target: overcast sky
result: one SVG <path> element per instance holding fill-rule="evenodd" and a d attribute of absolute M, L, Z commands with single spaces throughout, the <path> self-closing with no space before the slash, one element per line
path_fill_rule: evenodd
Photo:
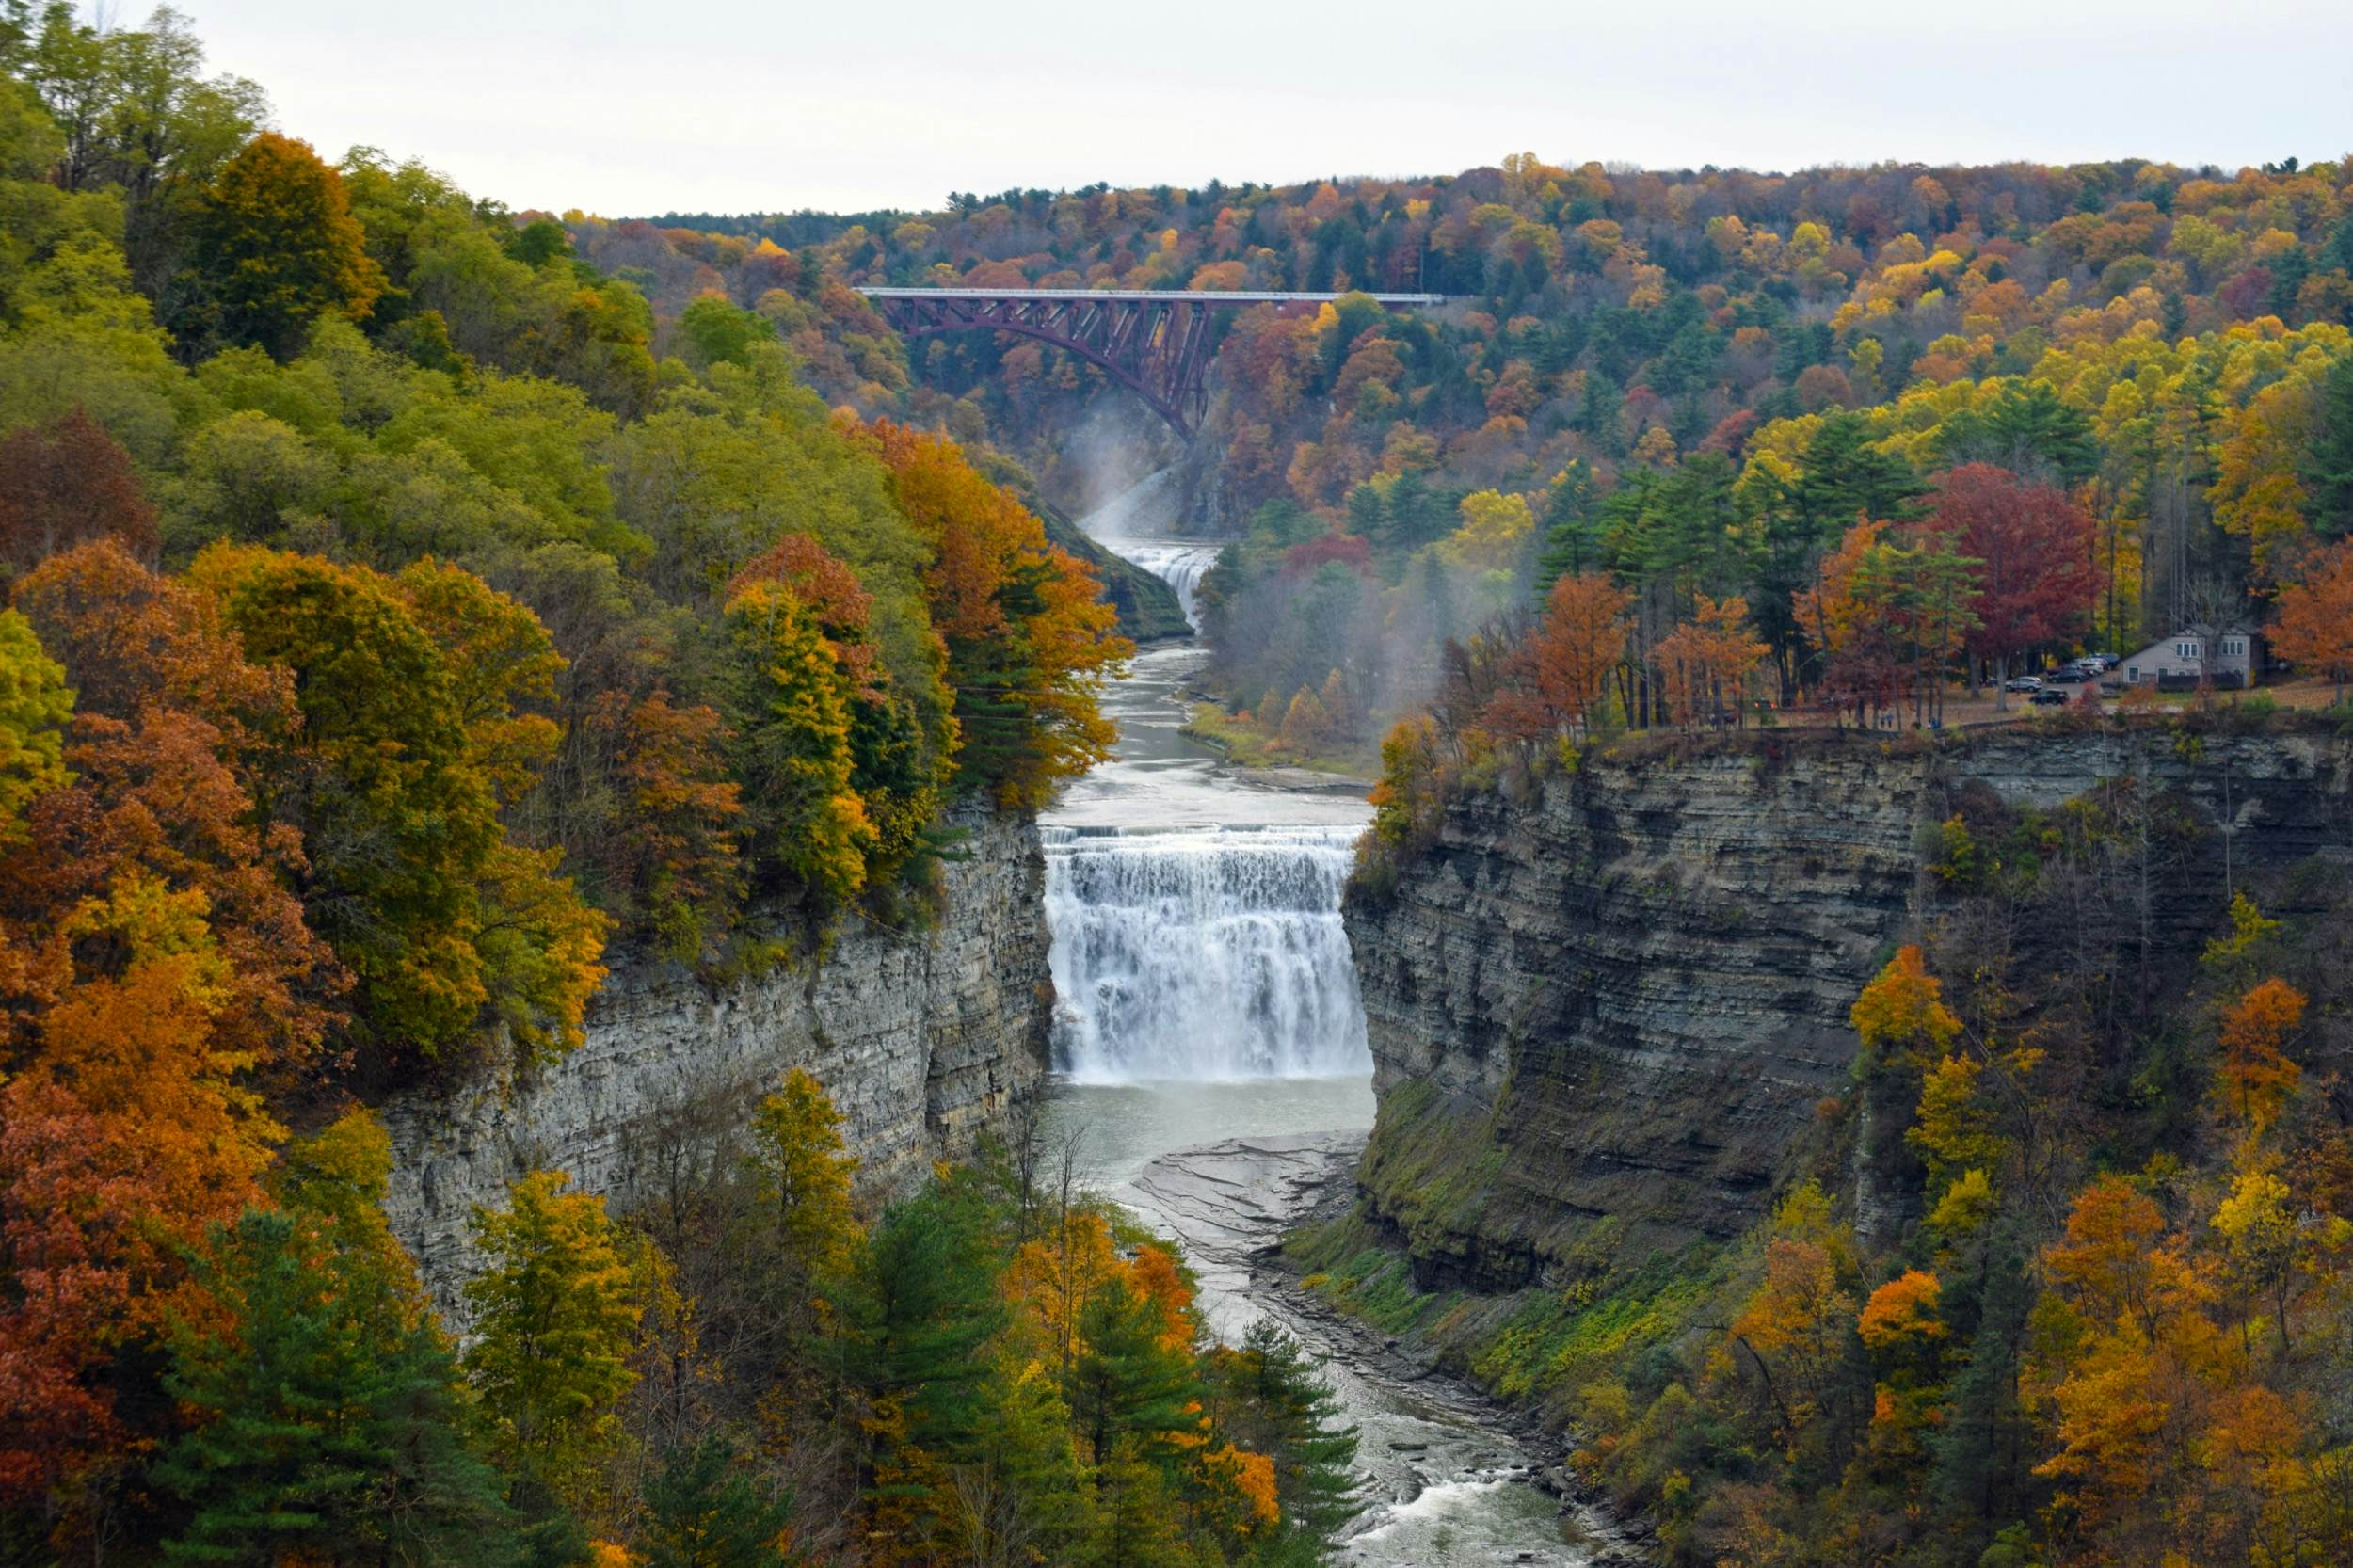
<path fill-rule="evenodd" d="M 255 78 L 271 93 L 280 128 L 334 156 L 357 142 L 424 159 L 475 193 L 521 206 L 636 216 L 664 212 L 936 207 L 949 190 L 1293 180 L 1334 174 L 1448 173 L 1531 149 L 1551 161 L 1784 168 L 1825 162 L 2080 160 L 2129 155 L 2234 167 L 2283 157 L 2331 158 L 2353 149 L 2353 4 L 2345 0 L 1977 0 L 1929 7 L 1878 0 L 1540 0 L 1297 5 L 1289 0 L 1051 3 L 1042 0 L 705 0 L 670 5 L 594 0 L 414 0 L 361 7 L 340 0 L 177 0 L 208 43 L 214 67 Z"/>

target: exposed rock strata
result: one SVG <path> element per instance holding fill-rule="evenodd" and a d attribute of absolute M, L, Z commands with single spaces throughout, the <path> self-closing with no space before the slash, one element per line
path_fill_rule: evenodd
<path fill-rule="evenodd" d="M 511 1181 L 536 1168 L 566 1170 L 577 1186 L 625 1206 L 645 1192 L 660 1168 L 739 1129 L 759 1099 L 792 1066 L 805 1066 L 824 1083 L 844 1116 L 843 1131 L 869 1191 L 897 1192 L 920 1180 L 934 1159 L 965 1154 L 992 1121 L 1034 1089 L 1045 1074 L 1051 992 L 1043 909 L 1043 860 L 1033 822 L 974 814 L 968 858 L 948 865 L 945 910 L 936 929 L 909 937 L 852 920 L 839 929 L 822 961 L 712 989 L 678 964 L 619 968 L 591 1006 L 584 1047 L 526 1079 L 488 1081 L 449 1096 L 407 1096 L 383 1108 L 395 1153 L 389 1212 L 444 1312 L 460 1321 L 458 1292 L 472 1267 L 466 1221 L 476 1204 L 497 1205 Z"/>
<path fill-rule="evenodd" d="M 1736 1235 L 1759 1218 L 1818 1101 L 1847 1092 L 1851 1000 L 1920 911 L 1922 837 L 1972 788 L 2047 809 L 2130 772 L 2185 800 L 2208 828 L 2201 852 L 2218 886 L 2223 844 L 2239 867 L 2300 860 L 2347 844 L 2347 747 L 2320 738 L 2211 738 L 2186 748 L 2166 734 L 2046 736 L 2016 733 L 1929 749 L 1852 739 L 1781 740 L 1699 757 L 1598 757 L 1523 808 L 1488 794 L 1454 804 L 1436 844 L 1409 862 L 1385 896 L 1353 895 L 1346 914 L 1368 1016 L 1383 1113 L 1364 1178 L 1375 1210 L 1407 1234 L 1426 1282 L 1512 1287 L 1541 1276 L 1609 1216 L 1612 1244 L 1635 1248 Z"/>

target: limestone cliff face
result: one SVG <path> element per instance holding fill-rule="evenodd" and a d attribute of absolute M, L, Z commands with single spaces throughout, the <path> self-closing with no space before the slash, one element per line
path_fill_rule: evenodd
<path fill-rule="evenodd" d="M 1852 998 L 1914 920 L 1926 893 L 1920 842 L 1968 789 L 2046 809 L 2133 772 L 2186 804 L 2207 827 L 2201 852 L 2219 870 L 2223 845 L 2241 866 L 2298 860 L 2347 842 L 2347 753 L 2343 742 L 2210 737 L 2193 750 L 2164 735 L 2051 737 L 2007 733 L 1935 749 L 1883 746 L 1872 740 L 1762 741 L 1745 753 L 1595 759 L 1523 807 L 1488 794 L 1454 804 L 1436 843 L 1406 864 L 1386 894 L 1353 893 L 1345 914 L 1361 982 L 1383 1111 L 1363 1178 L 1374 1209 L 1406 1233 L 1426 1280 L 1512 1287 L 1539 1277 L 1607 1215 L 1619 1243 L 1638 1249 L 1737 1234 L 1764 1213 L 1788 1152 L 1823 1098 L 1847 1092 Z"/>
<path fill-rule="evenodd" d="M 387 1209 L 449 1321 L 463 1321 L 458 1291 L 472 1271 L 466 1224 L 475 1204 L 498 1205 L 510 1182 L 536 1168 L 567 1171 L 576 1186 L 626 1208 L 665 1164 L 687 1159 L 741 1128 L 759 1099 L 790 1067 L 805 1066 L 824 1084 L 844 1116 L 844 1136 L 870 1191 L 899 1192 L 920 1180 L 934 1159 L 965 1154 L 997 1117 L 1035 1090 L 1046 1071 L 1051 989 L 1043 911 L 1043 859 L 1033 821 L 975 813 L 960 819 L 973 830 L 968 858 L 948 865 L 945 911 L 934 930 L 904 936 L 849 920 L 820 960 L 713 990 L 678 964 L 618 968 L 591 1006 L 584 1047 L 525 1078 L 484 1082 L 451 1096 L 408 1096 L 381 1109 L 393 1142 L 394 1170 Z"/>

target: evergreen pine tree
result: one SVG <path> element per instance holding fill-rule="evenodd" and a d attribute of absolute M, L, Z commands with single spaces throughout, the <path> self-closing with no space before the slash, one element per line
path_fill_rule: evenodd
<path fill-rule="evenodd" d="M 1841 412 L 1823 416 L 1808 443 L 1798 478 L 1786 488 L 1786 501 L 1799 516 L 1816 526 L 1817 542 L 1828 546 L 1862 516 L 1882 520 L 1905 520 L 1918 516 L 1927 487 L 1904 457 L 1874 449 L 1871 423 L 1860 413 Z"/>
<path fill-rule="evenodd" d="M 1999 1527 L 2027 1512 L 2028 1500 L 2022 1494 L 2031 1435 L 2019 1399 L 2020 1352 L 2036 1290 L 2024 1251 L 2009 1238 L 1994 1238 L 1980 1250 L 1977 1325 L 1967 1365 L 1952 1383 L 1949 1417 L 1931 1442 L 1935 1464 L 1930 1488 L 1952 1528 L 1964 1542 L 1984 1545 Z"/>
<path fill-rule="evenodd" d="M 1234 1412 L 1225 1424 L 1239 1442 L 1273 1459 L 1285 1533 L 1321 1553 L 1359 1511 L 1353 1467 L 1357 1446 L 1357 1431 L 1340 1420 L 1340 1409 L 1329 1386 L 1297 1342 L 1271 1320 L 1261 1318 L 1246 1332 L 1239 1355 L 1232 1358 Z"/>
<path fill-rule="evenodd" d="M 491 1469 L 466 1446 L 454 1363 L 435 1326 L 412 1307 L 373 1247 L 344 1245 L 331 1224 L 296 1212 L 253 1209 L 218 1239 L 198 1276 L 225 1312 L 177 1334 L 167 1388 L 201 1416 L 201 1424 L 176 1441 L 152 1469 L 156 1487 L 184 1505 L 185 1521 L 165 1546 L 167 1560 L 187 1563 L 461 1564 L 504 1562 L 504 1515 Z"/>
<path fill-rule="evenodd" d="M 2312 503 L 2310 522 L 2315 534 L 2326 540 L 2353 536 L 2353 352 L 2337 359 L 2320 388 L 2319 429 L 2304 457 L 2301 474 Z"/>
<path fill-rule="evenodd" d="M 1100 1464 L 1124 1436 L 1135 1439 L 1148 1454 L 1176 1433 L 1196 1429 L 1200 1389 L 1195 1367 L 1187 1346 L 1170 1344 L 1165 1337 L 1165 1323 L 1157 1304 L 1114 1281 L 1090 1297 L 1080 1316 L 1079 1338 L 1084 1349 L 1075 1361 L 1066 1379 L 1067 1399 L 1087 1451 Z"/>
<path fill-rule="evenodd" d="M 906 1411 L 909 1441 L 928 1452 L 952 1461 L 969 1452 L 984 1418 L 980 1398 L 985 1366 L 981 1349 L 1005 1321 L 1005 1309 L 996 1291 L 996 1246 L 973 1181 L 936 1182 L 920 1196 L 889 1210 L 874 1233 L 866 1298 L 855 1304 L 864 1383 L 877 1400 L 898 1396 Z"/>
<path fill-rule="evenodd" d="M 1096 1467 L 1095 1522 L 1080 1561 L 1087 1568 L 1185 1568 L 1194 1560 L 1185 1547 L 1172 1485 L 1162 1468 L 1146 1458 L 1141 1442 L 1131 1434 L 1119 1437 Z"/>
<path fill-rule="evenodd" d="M 697 1445 L 674 1450 L 644 1488 L 648 1521 L 642 1544 L 647 1568 L 785 1568 L 792 1560 L 780 1543 L 792 1518 L 791 1499 L 766 1496 L 748 1479 L 734 1472 L 734 1454 L 724 1442 L 709 1437 Z"/>
<path fill-rule="evenodd" d="M 1579 575 L 1600 568 L 1601 550 L 1596 512 L 1597 482 L 1591 465 L 1576 458 L 1555 478 L 1548 494 L 1545 515 L 1545 541 L 1537 574 L 1535 595 L 1540 600 L 1554 582 L 1563 575 Z"/>

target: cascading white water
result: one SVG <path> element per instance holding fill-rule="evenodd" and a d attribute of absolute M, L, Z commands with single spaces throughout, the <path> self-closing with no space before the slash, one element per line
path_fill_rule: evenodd
<path fill-rule="evenodd" d="M 1358 829 L 1349 824 L 1141 828 L 1047 826 L 1047 914 L 1052 936 L 1051 966 L 1058 997 L 1057 1065 L 1076 1082 L 1112 1082 L 1175 1078 L 1211 1080 L 1362 1073 L 1369 1067 L 1362 1009 L 1338 904 Z"/>
<path fill-rule="evenodd" d="M 1121 729 L 1115 757 L 1067 787 L 1044 822 L 1051 968 L 1058 995 L 1055 1064 L 1073 1082 L 1104 1084 L 1172 1080 L 1210 1080 L 1369 1074 L 1360 995 L 1338 908 L 1355 841 L 1370 814 L 1362 797 L 1265 790 L 1218 764 L 1216 753 L 1180 734 L 1201 650 L 1165 648 L 1140 655 L 1129 677 L 1105 692 L 1104 703 Z M 1172 583 L 1190 619 L 1196 588 L 1221 547 L 1153 536 L 1172 501 L 1164 473 L 1142 484 L 1082 523 L 1101 544 Z"/>
<path fill-rule="evenodd" d="M 1188 625 L 1198 631 L 1201 625 L 1196 612 L 1198 585 L 1221 554 L 1221 546 L 1113 538 L 1103 542 L 1109 549 L 1168 583 L 1177 597 Z"/>

